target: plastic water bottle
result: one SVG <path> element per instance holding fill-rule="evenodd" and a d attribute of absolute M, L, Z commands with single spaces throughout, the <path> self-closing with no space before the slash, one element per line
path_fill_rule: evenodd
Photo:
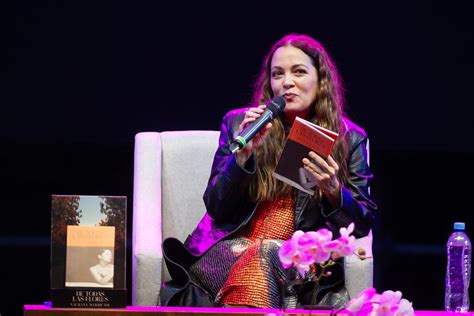
<path fill-rule="evenodd" d="M 445 302 L 445 307 L 446 311 L 459 312 L 467 312 L 469 309 L 469 286 L 471 271 L 471 243 L 469 238 L 464 231 L 465 229 L 465 223 L 457 222 L 454 225 L 454 231 L 450 236 L 447 243 L 447 266 L 446 279 Z"/>

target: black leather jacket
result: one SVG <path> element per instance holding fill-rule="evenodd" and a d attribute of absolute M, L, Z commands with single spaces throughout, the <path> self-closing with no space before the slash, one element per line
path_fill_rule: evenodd
<path fill-rule="evenodd" d="M 227 113 L 223 119 L 218 148 L 215 155 L 207 188 L 203 198 L 208 211 L 192 234 L 187 239 L 185 245 L 192 254 L 198 256 L 202 255 L 215 243 L 231 234 L 247 223 L 252 217 L 257 207 L 256 203 L 252 203 L 248 197 L 248 185 L 256 170 L 256 162 L 253 155 L 243 169 L 237 164 L 235 155 L 230 153 L 227 149 L 228 145 L 234 138 L 239 126 L 245 115 L 245 109 L 237 109 Z M 330 229 L 337 237 L 339 228 L 348 226 L 351 222 L 355 223 L 354 236 L 361 237 L 367 235 L 372 226 L 376 206 L 369 195 L 369 185 L 373 175 L 368 163 L 367 138 L 365 131 L 347 119 L 343 119 L 348 131 L 350 147 L 348 165 L 350 184 L 346 187 L 341 186 L 341 204 L 337 209 L 333 209 L 323 200 L 320 204 L 306 193 L 296 190 L 295 209 L 295 229 L 304 231 L 315 230 L 324 227 Z"/>

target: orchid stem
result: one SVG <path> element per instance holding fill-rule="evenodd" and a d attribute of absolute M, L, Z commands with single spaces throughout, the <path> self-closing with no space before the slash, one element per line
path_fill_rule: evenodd
<path fill-rule="evenodd" d="M 313 281 L 315 282 L 312 295 L 311 301 L 311 305 L 315 305 L 316 303 L 317 296 L 319 293 L 319 282 L 321 277 L 325 275 L 324 274 L 326 266 L 322 265 L 321 266 L 322 269 L 320 275 Z"/>

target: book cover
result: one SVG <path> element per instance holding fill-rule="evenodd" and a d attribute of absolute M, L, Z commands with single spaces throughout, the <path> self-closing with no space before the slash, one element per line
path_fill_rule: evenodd
<path fill-rule="evenodd" d="M 309 194 L 314 194 L 314 188 L 316 184 L 315 180 L 312 174 L 304 169 L 302 161 L 304 157 L 308 157 L 308 152 L 313 151 L 326 159 L 331 153 L 338 135 L 338 134 L 301 118 L 297 116 L 291 128 L 286 143 L 273 174 L 274 177 L 296 188 Z"/>
<path fill-rule="evenodd" d="M 52 195 L 51 216 L 51 279 L 52 301 L 54 307 L 121 307 L 126 305 L 126 197 L 119 196 Z"/>

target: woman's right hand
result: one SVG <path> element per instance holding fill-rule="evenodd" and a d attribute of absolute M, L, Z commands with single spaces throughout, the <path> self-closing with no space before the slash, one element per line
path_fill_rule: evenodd
<path fill-rule="evenodd" d="M 247 143 L 245 147 L 240 150 L 236 152 L 236 156 L 237 162 L 242 168 L 247 161 L 258 147 L 262 145 L 272 125 L 273 124 L 269 122 Z M 267 105 L 260 105 L 257 107 L 250 108 L 245 112 L 245 116 L 239 127 L 237 135 L 241 133 L 247 126 L 249 124 L 259 118 L 264 111 Z"/>

